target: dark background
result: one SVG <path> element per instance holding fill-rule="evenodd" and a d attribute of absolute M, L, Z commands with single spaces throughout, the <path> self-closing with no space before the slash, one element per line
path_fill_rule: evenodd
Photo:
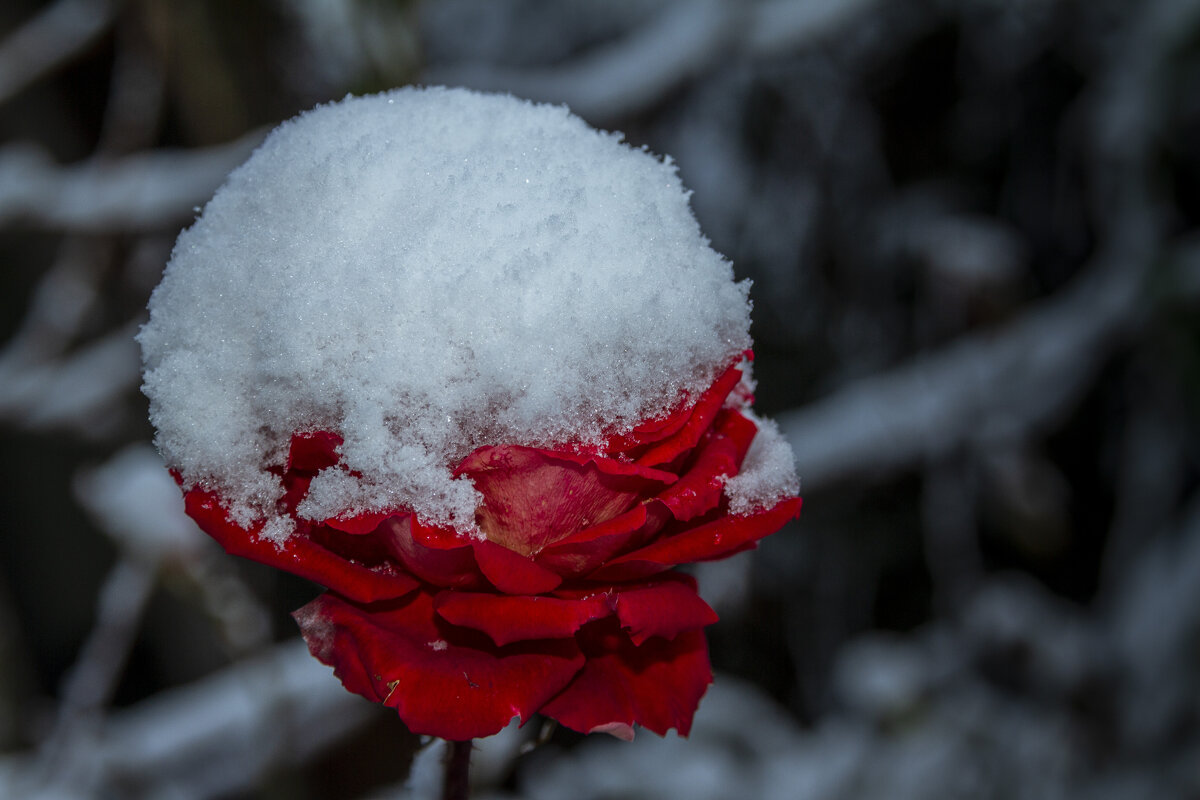
<path fill-rule="evenodd" d="M 178 232 L 271 126 L 316 103 L 411 83 L 462 85 L 566 104 L 587 120 L 676 160 L 703 230 L 753 285 L 759 412 L 777 419 L 794 445 L 806 502 L 801 520 L 734 562 L 700 569 L 701 587 L 723 617 L 709 633 L 717 679 L 688 744 L 643 733 L 632 746 L 550 732 L 545 746 L 517 754 L 537 723 L 478 756 L 479 796 L 891 798 L 1200 798 L 1200 166 L 1200 3 L 1189 0 L 970 0 L 527 1 L 9 0 L 0 15 L 0 642 L 0 795 L 104 797 L 422 797 L 423 779 L 402 788 L 417 742 L 390 713 L 358 703 L 296 651 L 289 611 L 313 596 L 314 587 L 223 555 L 158 500 L 133 334 Z"/>

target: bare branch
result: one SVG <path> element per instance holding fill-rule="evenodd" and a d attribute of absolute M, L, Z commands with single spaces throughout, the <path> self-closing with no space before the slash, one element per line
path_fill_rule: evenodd
<path fill-rule="evenodd" d="M 96 158 L 70 166 L 53 165 L 37 147 L 12 145 L 0 150 L 0 226 L 22 219 L 44 227 L 103 232 L 152 229 L 176 225 L 189 218 L 193 210 L 208 199 L 232 169 L 244 161 L 265 134 L 259 129 L 228 144 L 189 151 L 150 151 L 114 160 Z"/>
<path fill-rule="evenodd" d="M 60 0 L 45 9 L 0 43 L 0 103 L 4 102 L 40 78 L 62 66 L 86 48 L 110 27 L 120 4 L 119 0 Z"/>
<path fill-rule="evenodd" d="M 674 3 L 649 24 L 610 45 L 593 50 L 571 63 L 544 69 L 518 69 L 489 64 L 473 64 L 431 69 L 426 73 L 426 81 L 489 90 L 506 90 L 533 100 L 568 103 L 575 112 L 590 119 L 608 119 L 647 108 L 677 84 L 694 74 L 724 53 L 736 26 L 734 7 L 719 0 L 705 0 L 699 3 Z"/>
<path fill-rule="evenodd" d="M 7 359 L 0 367 L 0 419 L 10 419 L 28 429 L 37 430 L 69 428 L 90 436 L 104 436 L 116 421 L 108 413 L 139 380 L 139 355 L 134 340 L 135 326 L 129 324 L 59 360 L 24 365 Z"/>
<path fill-rule="evenodd" d="M 1140 274 L 1135 261 L 1129 270 L 1121 268 L 1092 276 L 1066 295 L 1045 304 L 1002 331 L 966 337 L 940 352 L 852 385 L 804 409 L 781 416 L 778 421 L 796 453 L 798 469 L 807 491 L 860 474 L 881 475 L 944 455 L 963 445 L 999 438 L 1023 438 L 1067 412 L 1107 358 L 1118 335 L 1134 310 Z"/>
<path fill-rule="evenodd" d="M 877 0 L 795 2 L 784 0 L 757 3 L 706 0 L 672 3 L 643 27 L 630 31 L 622 40 L 594 49 L 568 63 L 539 68 L 511 68 L 485 62 L 432 68 L 425 73 L 426 82 L 507 91 L 535 100 L 567 103 L 575 113 L 592 120 L 611 120 L 648 109 L 689 78 L 711 68 L 735 52 L 766 57 L 832 33 L 875 4 Z"/>

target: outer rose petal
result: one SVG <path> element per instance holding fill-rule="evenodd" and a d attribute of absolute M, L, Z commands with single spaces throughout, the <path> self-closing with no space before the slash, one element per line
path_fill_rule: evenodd
<path fill-rule="evenodd" d="M 610 561 L 590 575 L 591 580 L 624 581 L 647 576 L 679 564 L 719 559 L 753 546 L 760 539 L 778 530 L 789 520 L 799 514 L 801 499 L 797 497 L 784 500 L 768 510 L 745 516 L 722 516 L 710 522 L 661 538 L 646 546 Z"/>
<path fill-rule="evenodd" d="M 457 626 L 471 628 L 485 633 L 498 645 L 525 640 L 570 637 L 588 622 L 615 615 L 634 643 L 639 645 L 652 636 L 670 639 L 685 631 L 698 629 L 717 621 L 717 616 L 697 594 L 695 579 L 680 573 L 667 573 L 645 584 L 623 584 L 577 589 L 564 589 L 551 596 L 508 596 L 479 592 L 444 591 L 436 595 L 434 606 L 440 617 Z"/>
<path fill-rule="evenodd" d="M 637 463 L 649 466 L 654 466 L 671 462 L 680 454 L 694 447 L 712 423 L 725 399 L 738 383 L 742 374 L 739 365 L 735 364 L 727 369 L 703 394 L 694 406 L 690 417 L 678 432 L 666 439 L 656 444 L 636 459 Z"/>
<path fill-rule="evenodd" d="M 613 614 L 609 599 L 602 591 L 575 600 L 546 596 L 515 596 L 453 591 L 447 591 L 436 595 L 434 607 L 440 617 L 457 626 L 467 627 L 484 632 L 499 646 L 523 640 L 572 637 L 585 623 Z"/>
<path fill-rule="evenodd" d="M 718 621 L 718 616 L 696 592 L 696 580 L 690 576 L 679 573 L 668 573 L 662 576 L 665 580 L 650 586 L 625 590 L 615 594 L 615 609 L 620 623 L 634 644 L 640 646 L 651 637 L 672 639 L 686 631 L 699 629 Z"/>
<path fill-rule="evenodd" d="M 545 640 L 497 647 L 480 634 L 435 621 L 432 596 L 421 590 L 402 602 L 363 607 L 328 592 L 294 613 L 313 656 L 333 668 L 347 689 L 395 709 L 412 732 L 457 740 L 493 735 L 517 716 L 526 721 L 575 676 L 585 660 L 572 639 Z"/>
<path fill-rule="evenodd" d="M 579 732 L 631 733 L 632 724 L 640 724 L 662 736 L 673 727 L 682 735 L 688 735 L 696 707 L 712 678 L 703 631 L 686 631 L 672 640 L 653 638 L 636 647 L 618 628 L 615 620 L 610 619 L 589 624 L 578 636 L 588 661 L 566 689 L 541 709 L 542 713 Z"/>
<path fill-rule="evenodd" d="M 725 477 L 736 474 L 739 464 L 737 447 L 734 442 L 722 436 L 708 435 L 701 442 L 689 468 L 677 483 L 662 492 L 657 498 L 666 505 L 677 520 L 687 521 L 706 513 L 718 506 L 722 496 Z"/>
<path fill-rule="evenodd" d="M 713 432 L 731 441 L 736 449 L 736 463 L 740 467 L 758 431 L 757 425 L 735 409 L 721 409 L 713 423 Z"/>
<path fill-rule="evenodd" d="M 676 478 L 673 474 L 596 456 L 583 456 L 529 447 L 503 445 L 479 448 L 464 459 L 455 473 L 469 477 L 484 499 L 476 514 L 477 522 L 489 539 L 523 555 L 530 555 L 557 540 L 597 522 L 609 519 L 627 510 L 641 498 L 653 495 Z"/>
<path fill-rule="evenodd" d="M 185 510 L 203 530 L 219 542 L 228 552 L 285 570 L 323 585 L 360 602 L 371 602 L 401 597 L 417 587 L 418 581 L 386 562 L 370 567 L 357 563 L 318 544 L 302 531 L 295 533 L 279 544 L 260 537 L 257 530 L 246 530 L 234 524 L 214 493 L 193 489 L 185 493 Z"/>

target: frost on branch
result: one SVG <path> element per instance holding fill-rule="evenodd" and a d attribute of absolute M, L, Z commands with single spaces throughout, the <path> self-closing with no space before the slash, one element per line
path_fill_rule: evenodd
<path fill-rule="evenodd" d="M 591 445 L 668 411 L 700 392 L 749 345 L 747 284 L 734 282 L 730 265 L 702 236 L 672 162 L 622 144 L 620 135 L 595 131 L 565 109 L 459 90 L 404 90 L 322 106 L 281 126 L 215 195 L 193 227 L 181 234 L 140 338 L 158 447 L 187 483 L 218 488 L 244 522 L 266 515 L 279 497 L 278 479 L 265 468 L 282 462 L 294 430 L 336 430 L 344 439 L 341 464 L 317 476 L 299 512 L 312 518 L 406 506 L 439 523 L 471 528 L 477 496 L 469 481 L 454 479 L 451 470 L 465 454 L 484 444 Z M 792 481 L 790 458 L 778 458 L 777 488 Z"/>

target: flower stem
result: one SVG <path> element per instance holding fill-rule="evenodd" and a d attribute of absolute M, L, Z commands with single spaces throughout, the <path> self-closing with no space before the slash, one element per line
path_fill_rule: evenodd
<path fill-rule="evenodd" d="M 469 793 L 469 772 L 470 756 L 473 744 L 471 740 L 463 741 L 450 741 L 445 764 L 445 774 L 442 796 L 443 800 L 467 800 Z"/>

